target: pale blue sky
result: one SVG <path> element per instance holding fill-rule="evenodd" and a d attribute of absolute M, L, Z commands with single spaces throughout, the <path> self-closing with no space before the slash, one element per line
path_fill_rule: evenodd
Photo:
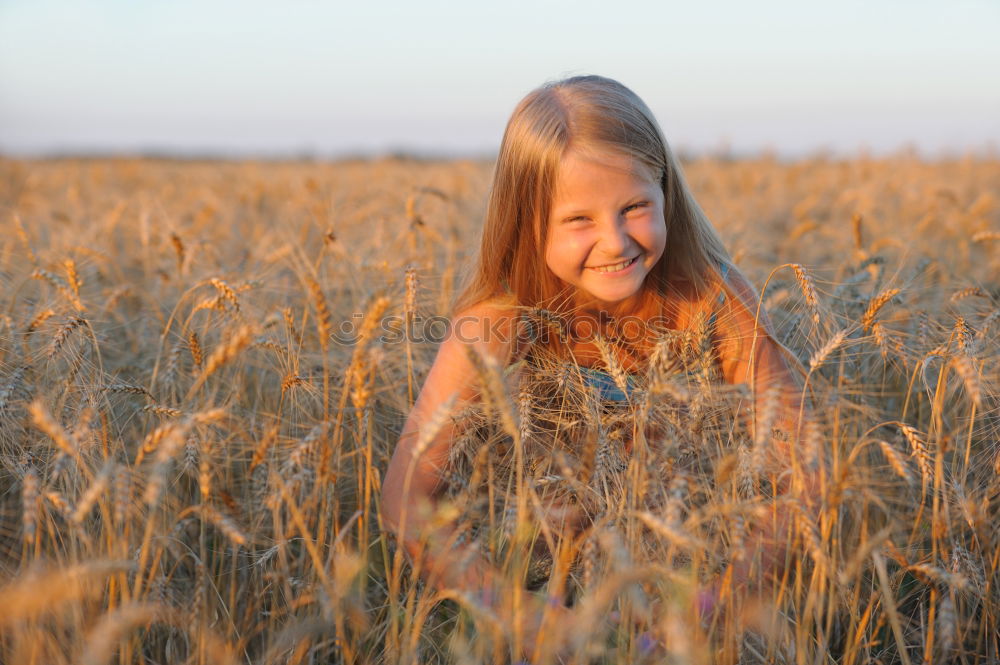
<path fill-rule="evenodd" d="M 727 145 L 740 154 L 770 148 L 789 156 L 826 148 L 850 154 L 865 146 L 879 154 L 910 142 L 928 154 L 1000 147 L 1000 0 L 842 0 L 818 3 L 801 0 L 667 1 L 507 0 L 451 2 L 436 0 L 367 2 L 168 0 L 0 0 L 0 153 L 159 151 L 265 155 L 310 151 L 320 155 L 396 150 L 485 155 L 495 152 L 508 114 L 521 95 L 545 80 L 573 73 L 597 73 L 617 78 L 647 99 L 674 147 L 700 152 Z"/>

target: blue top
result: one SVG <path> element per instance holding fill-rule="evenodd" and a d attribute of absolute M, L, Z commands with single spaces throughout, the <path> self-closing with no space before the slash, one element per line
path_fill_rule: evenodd
<path fill-rule="evenodd" d="M 626 375 L 628 395 L 623 392 L 609 372 L 595 367 L 581 367 L 579 369 L 586 384 L 594 388 L 602 400 L 620 402 L 627 402 L 634 388 L 636 381 L 635 375 L 628 373 Z"/>

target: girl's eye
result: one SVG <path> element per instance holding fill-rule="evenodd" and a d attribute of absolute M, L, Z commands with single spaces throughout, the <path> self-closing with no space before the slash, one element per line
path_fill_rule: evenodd
<path fill-rule="evenodd" d="M 623 211 L 625 213 L 631 212 L 633 210 L 645 207 L 648 205 L 648 202 L 642 201 L 643 202 L 638 202 L 630 205 L 626 207 Z"/>

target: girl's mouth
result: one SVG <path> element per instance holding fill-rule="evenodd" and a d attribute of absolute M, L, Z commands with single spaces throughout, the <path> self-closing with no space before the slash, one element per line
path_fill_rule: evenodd
<path fill-rule="evenodd" d="M 608 274 L 613 274 L 625 272 L 627 270 L 639 259 L 638 254 L 636 257 L 614 264 L 607 265 L 599 267 L 593 267 L 588 269 L 599 273 Z"/>

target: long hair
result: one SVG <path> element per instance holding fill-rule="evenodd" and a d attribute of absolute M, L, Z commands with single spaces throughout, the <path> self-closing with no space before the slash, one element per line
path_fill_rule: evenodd
<path fill-rule="evenodd" d="M 646 165 L 654 174 L 660 174 L 668 241 L 663 255 L 647 277 L 644 288 L 665 300 L 679 282 L 688 282 L 687 289 L 703 295 L 719 278 L 719 268 L 730 260 L 712 225 L 691 195 L 681 170 L 649 108 L 634 92 L 615 80 L 590 74 L 543 84 L 521 100 L 508 121 L 493 174 L 478 257 L 454 305 L 453 314 L 506 293 L 514 305 L 531 307 L 542 306 L 558 309 L 557 300 L 566 289 L 545 263 L 545 239 L 558 166 L 568 148 L 616 152 Z"/>

